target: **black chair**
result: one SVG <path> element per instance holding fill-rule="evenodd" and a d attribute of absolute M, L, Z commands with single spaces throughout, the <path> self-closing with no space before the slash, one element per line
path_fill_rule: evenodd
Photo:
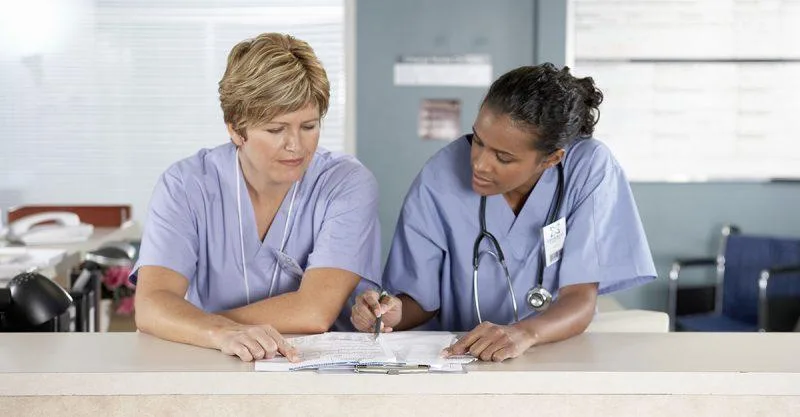
<path fill-rule="evenodd" d="M 737 227 L 728 225 L 723 228 L 719 252 L 716 258 L 675 259 L 669 275 L 669 309 L 671 329 L 682 331 L 741 332 L 764 331 L 793 331 L 800 316 L 800 246 L 800 239 L 782 238 L 741 234 Z M 678 287 L 681 270 L 700 267 L 716 267 L 716 284 L 688 287 Z"/>

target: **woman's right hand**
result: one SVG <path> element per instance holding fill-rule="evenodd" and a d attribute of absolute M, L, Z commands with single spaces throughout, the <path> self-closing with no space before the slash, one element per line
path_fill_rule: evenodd
<path fill-rule="evenodd" d="M 223 353 L 233 356 L 237 356 L 243 361 L 250 361 L 262 359 L 272 359 L 278 354 L 282 354 L 291 362 L 299 362 L 299 356 L 297 350 L 275 329 L 269 325 L 250 325 L 232 324 L 215 332 L 213 336 L 214 345 Z"/>
<path fill-rule="evenodd" d="M 382 318 L 381 332 L 391 332 L 395 326 L 400 323 L 402 316 L 402 302 L 399 298 L 389 295 L 380 298 L 379 293 L 373 290 L 368 290 L 356 297 L 355 303 L 351 310 L 351 322 L 358 331 L 365 332 L 373 332 L 376 320 L 379 314 Z"/>

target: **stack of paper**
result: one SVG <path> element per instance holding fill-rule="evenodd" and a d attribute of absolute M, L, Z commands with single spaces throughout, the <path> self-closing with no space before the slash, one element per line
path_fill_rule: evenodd
<path fill-rule="evenodd" d="M 435 372 L 464 372 L 463 364 L 473 361 L 473 357 L 442 358 L 441 351 L 455 341 L 455 335 L 448 332 L 402 332 L 383 334 L 376 339 L 372 334 L 364 333 L 333 332 L 323 334 L 293 338 L 288 340 L 297 348 L 301 362 L 291 363 L 283 357 L 267 360 L 260 360 L 255 363 L 255 371 L 289 371 L 311 369 L 332 369 L 353 370 L 358 365 L 367 365 L 375 367 L 390 367 L 416 365 L 422 365 L 425 369 Z"/>

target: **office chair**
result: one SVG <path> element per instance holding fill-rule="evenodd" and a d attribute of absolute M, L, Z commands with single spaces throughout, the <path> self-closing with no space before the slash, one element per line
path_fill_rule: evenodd
<path fill-rule="evenodd" d="M 741 234 L 737 226 L 727 225 L 723 228 L 718 255 L 714 258 L 675 259 L 669 275 L 669 310 L 671 330 L 690 331 L 741 332 L 764 331 L 793 331 L 800 315 L 800 245 L 800 239 L 782 238 Z M 682 288 L 678 286 L 681 270 L 701 267 L 716 267 L 716 282 L 711 285 Z"/>

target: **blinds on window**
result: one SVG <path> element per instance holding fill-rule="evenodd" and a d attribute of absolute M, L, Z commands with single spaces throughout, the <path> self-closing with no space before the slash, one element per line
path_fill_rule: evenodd
<path fill-rule="evenodd" d="M 344 150 L 345 90 L 344 0 L 243 1 L 114 0 L 22 0 L 0 3 L 0 193 L 0 207 L 25 204 L 133 204 L 135 219 L 143 220 L 156 178 L 172 163 L 201 149 L 225 143 L 228 139 L 218 101 L 217 84 L 224 71 L 228 53 L 235 43 L 263 32 L 285 32 L 309 42 L 325 66 L 331 83 L 331 105 L 323 125 L 320 146 L 333 150 Z"/>

